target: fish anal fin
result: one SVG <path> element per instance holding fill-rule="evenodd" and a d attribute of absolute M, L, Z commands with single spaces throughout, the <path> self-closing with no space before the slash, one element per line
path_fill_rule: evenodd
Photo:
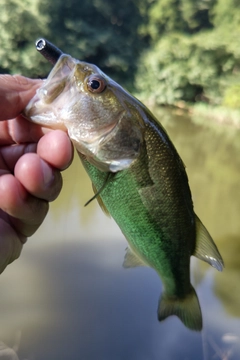
<path fill-rule="evenodd" d="M 129 247 L 128 249 L 127 247 L 126 252 L 124 259 L 123 266 L 125 268 L 132 268 L 140 266 L 146 266 L 148 265 L 144 263 Z"/>
<path fill-rule="evenodd" d="M 208 263 L 219 271 L 223 271 L 224 264 L 223 260 L 212 238 L 207 230 L 198 217 L 195 214 L 196 226 L 196 247 L 194 252 L 193 255 L 202 260 Z"/>
<path fill-rule="evenodd" d="M 175 297 L 168 297 L 164 292 L 159 302 L 158 313 L 158 317 L 159 321 L 161 321 L 172 315 L 176 315 L 183 323 L 187 327 L 192 330 L 198 331 L 202 331 L 202 317 L 201 310 L 198 299 L 197 295 L 193 287 L 191 287 L 191 291 L 188 293 L 186 297 L 182 299 Z"/>
<path fill-rule="evenodd" d="M 98 203 L 102 210 L 105 214 L 106 215 L 109 217 L 111 217 L 111 216 L 105 205 L 102 200 L 102 199 L 100 195 L 97 195 L 98 193 L 98 191 L 94 185 L 93 183 L 92 186 L 95 196 L 96 194 L 96 199 L 97 199 Z"/>

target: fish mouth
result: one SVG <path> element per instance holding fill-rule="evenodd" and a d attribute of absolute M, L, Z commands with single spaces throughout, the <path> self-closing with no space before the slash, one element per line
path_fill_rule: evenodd
<path fill-rule="evenodd" d="M 23 115 L 28 119 L 34 122 L 43 125 L 52 126 L 50 125 L 57 121 L 59 124 L 59 119 L 57 119 L 57 111 L 63 106 L 60 95 L 64 92 L 69 90 L 73 86 L 73 82 L 72 75 L 75 67 L 78 61 L 68 55 L 62 54 L 53 68 L 48 77 L 44 82 L 42 86 L 37 90 L 35 96 L 31 99 L 29 103 L 25 109 Z M 45 120 L 42 118 L 43 111 L 44 113 Z M 46 119 L 47 123 L 43 123 Z M 54 106 L 51 105 L 54 103 Z"/>
<path fill-rule="evenodd" d="M 44 85 L 40 88 L 39 88 L 37 92 L 37 96 L 38 100 L 43 100 L 47 104 L 51 103 L 62 93 L 65 88 L 71 74 L 77 62 L 77 61 L 68 55 L 63 54 L 59 59 L 56 64 L 53 68 L 48 77 L 45 81 Z"/>

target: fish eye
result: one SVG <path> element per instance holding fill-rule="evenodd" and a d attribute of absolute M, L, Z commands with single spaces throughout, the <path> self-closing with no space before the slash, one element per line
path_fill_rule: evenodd
<path fill-rule="evenodd" d="M 91 75 L 88 79 L 87 84 L 88 90 L 94 93 L 100 93 L 104 91 L 106 87 L 106 82 L 104 78 L 99 76 L 93 75 Z"/>

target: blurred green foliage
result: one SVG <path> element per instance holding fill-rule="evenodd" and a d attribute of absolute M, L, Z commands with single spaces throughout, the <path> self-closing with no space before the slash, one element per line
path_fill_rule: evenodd
<path fill-rule="evenodd" d="M 63 51 L 83 60 L 97 64 L 104 71 L 117 80 L 122 82 L 125 86 L 132 87 L 137 61 L 143 48 L 147 46 L 143 37 L 139 35 L 137 29 L 145 21 L 140 13 L 140 6 L 141 1 L 123 0 L 112 1 L 108 0 L 53 0 L 1 0 L 0 27 L 1 57 L 0 72 L 20 73 L 30 76 L 46 76 L 51 66 L 36 52 L 34 43 L 37 38 L 44 37 L 54 43 Z"/>
<path fill-rule="evenodd" d="M 199 1 L 191 0 L 161 0 L 153 2 L 149 12 L 150 17 L 147 25 L 143 30 L 150 35 L 150 46 L 141 53 L 138 70 L 135 77 L 135 86 L 140 96 L 150 98 L 151 102 L 159 104 L 176 104 L 180 99 L 189 102 L 202 101 L 213 104 L 231 104 L 224 100 L 228 89 L 240 84 L 240 47 L 238 46 L 240 34 L 240 8 L 237 0 L 203 0 Z M 168 4 L 171 5 L 171 11 L 166 11 Z"/>
<path fill-rule="evenodd" d="M 233 108 L 240 108 L 240 83 L 236 84 L 234 84 L 226 89 L 223 100 L 223 105 Z"/>
<path fill-rule="evenodd" d="M 52 66 L 35 51 L 34 41 L 40 37 L 45 37 L 55 44 L 65 52 L 77 58 L 94 63 L 109 75 L 140 97 L 149 98 L 156 104 L 175 104 L 180 100 L 191 102 L 204 101 L 213 104 L 223 104 L 230 106 L 239 107 L 240 65 L 240 49 L 239 45 L 240 29 L 240 13 L 239 0 L 114 0 L 54 0 L 2 0 L 0 16 L 0 73 L 20 73 L 30 77 L 46 76 Z"/>

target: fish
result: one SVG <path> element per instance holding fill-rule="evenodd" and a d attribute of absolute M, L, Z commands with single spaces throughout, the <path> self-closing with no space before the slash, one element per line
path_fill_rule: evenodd
<path fill-rule="evenodd" d="M 54 66 L 47 78 L 24 110 L 24 116 L 30 121 L 54 129 L 61 129 L 67 132 L 77 151 L 83 165 L 92 182 L 94 194 L 87 204 L 96 199 L 104 212 L 115 220 L 129 244 L 122 264 L 126 268 L 133 268 L 139 266 L 149 266 L 157 272 L 163 284 L 163 289 L 158 306 L 158 320 L 162 321 L 172 315 L 176 315 L 188 329 L 198 331 L 202 330 L 202 314 L 197 294 L 190 281 L 190 257 L 194 256 L 208 263 L 219 271 L 223 270 L 224 262 L 211 236 L 194 211 L 192 197 L 184 164 L 166 131 L 146 106 L 103 72 L 95 65 L 74 58 L 59 51 L 54 62 L 54 50 L 50 57 Z"/>

